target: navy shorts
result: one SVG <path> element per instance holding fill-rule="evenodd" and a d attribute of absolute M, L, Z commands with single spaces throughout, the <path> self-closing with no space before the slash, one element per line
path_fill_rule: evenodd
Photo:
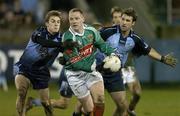
<path fill-rule="evenodd" d="M 59 91 L 60 95 L 64 97 L 71 98 L 73 94 L 73 93 L 69 85 L 66 77 L 64 73 L 64 68 L 63 68 L 60 75 L 59 84 Z"/>
<path fill-rule="evenodd" d="M 29 68 L 23 65 L 23 64 L 18 63 L 14 65 L 14 75 L 21 74 L 28 78 L 33 86 L 33 89 L 43 89 L 48 88 L 48 83 L 50 79 L 50 73 L 48 68 L 47 67 L 39 68 L 41 69 L 33 68 Z"/>
<path fill-rule="evenodd" d="M 110 94 L 112 92 L 125 91 L 125 85 L 123 84 L 123 80 L 121 76 L 121 73 L 119 72 L 115 72 L 117 73 L 114 73 L 110 75 L 103 75 L 105 74 L 102 75 L 103 77 L 105 89 L 107 89 L 107 90 Z"/>

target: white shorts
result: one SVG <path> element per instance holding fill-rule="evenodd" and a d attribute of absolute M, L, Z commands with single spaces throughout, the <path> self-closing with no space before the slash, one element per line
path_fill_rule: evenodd
<path fill-rule="evenodd" d="M 79 71 L 75 71 L 67 70 L 65 68 L 65 74 L 67 77 L 68 82 L 75 96 L 78 96 L 76 97 L 81 98 L 85 97 L 90 94 L 90 92 L 89 88 L 94 84 L 100 81 L 103 81 L 103 79 L 100 73 L 96 71 L 90 72 Z"/>
<path fill-rule="evenodd" d="M 135 81 L 136 80 L 135 71 L 134 67 L 130 66 L 126 67 L 128 68 L 123 68 L 121 69 L 122 73 L 123 82 L 124 84 L 129 83 L 131 83 Z"/>

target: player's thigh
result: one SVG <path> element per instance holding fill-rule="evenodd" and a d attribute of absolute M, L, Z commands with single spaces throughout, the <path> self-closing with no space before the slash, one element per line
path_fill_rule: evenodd
<path fill-rule="evenodd" d="M 40 98 L 42 102 L 47 102 L 45 101 L 49 100 L 49 88 L 44 88 L 46 89 L 39 89 L 38 91 Z"/>
<path fill-rule="evenodd" d="M 93 101 L 96 103 L 104 103 L 104 86 L 103 81 L 98 81 L 100 82 L 97 82 L 91 86 L 90 91 L 93 98 Z"/>
<path fill-rule="evenodd" d="M 94 107 L 93 101 L 91 95 L 90 94 L 82 98 L 79 98 L 80 103 L 82 104 L 83 110 L 85 110 L 85 112 L 92 112 Z"/>
<path fill-rule="evenodd" d="M 78 98 L 82 98 L 85 97 L 90 94 L 90 92 L 87 86 L 86 82 L 84 78 L 86 78 L 85 73 L 86 72 L 78 71 L 65 70 L 65 73 L 67 77 L 68 82 L 72 91 L 73 91 L 74 95 L 78 97 Z"/>
<path fill-rule="evenodd" d="M 125 107 L 126 103 L 126 92 L 124 91 L 116 91 L 118 92 L 114 92 L 108 93 L 112 96 L 111 97 L 116 104 L 120 107 L 123 107 L 121 106 Z"/>
<path fill-rule="evenodd" d="M 142 88 L 141 90 L 141 86 L 139 80 L 136 79 L 136 80 L 130 83 L 127 83 L 127 85 L 131 93 L 141 94 Z"/>
<path fill-rule="evenodd" d="M 93 71 L 93 72 L 88 74 L 88 79 L 87 83 L 88 87 L 90 90 L 91 94 L 93 97 L 94 102 L 96 103 L 100 103 L 104 102 L 104 85 L 102 76 L 99 72 Z"/>
<path fill-rule="evenodd" d="M 18 73 L 15 77 L 15 84 L 16 88 L 18 91 L 22 91 L 26 92 L 30 85 L 30 80 L 23 75 L 19 74 Z"/>

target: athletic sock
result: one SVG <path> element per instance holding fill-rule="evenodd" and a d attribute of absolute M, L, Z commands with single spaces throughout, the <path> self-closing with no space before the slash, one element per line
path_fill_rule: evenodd
<path fill-rule="evenodd" d="M 99 104 L 95 103 L 94 105 L 94 109 L 93 113 L 94 111 L 94 116 L 103 116 L 104 110 L 104 104 L 100 103 L 102 104 Z"/>
<path fill-rule="evenodd" d="M 81 113 L 73 112 L 73 116 L 81 116 L 83 114 Z"/>

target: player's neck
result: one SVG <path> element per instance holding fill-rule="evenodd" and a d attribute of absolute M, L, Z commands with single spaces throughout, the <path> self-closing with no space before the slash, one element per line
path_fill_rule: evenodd
<path fill-rule="evenodd" d="M 126 30 L 128 31 L 122 31 L 122 34 L 123 38 L 127 37 L 129 35 L 130 31 L 131 30 Z"/>

